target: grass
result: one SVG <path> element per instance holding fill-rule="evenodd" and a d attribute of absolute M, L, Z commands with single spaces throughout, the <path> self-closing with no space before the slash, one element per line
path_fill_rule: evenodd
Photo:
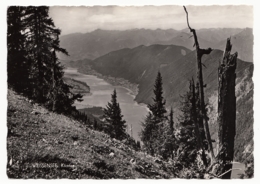
<path fill-rule="evenodd" d="M 7 124 L 8 128 L 7 145 L 8 158 L 7 163 L 7 174 L 9 178 L 46 178 L 50 179 L 61 178 L 91 178 L 98 179 L 121 178 L 172 178 L 176 177 L 172 168 L 169 164 L 163 161 L 159 163 L 154 162 L 155 158 L 140 152 L 135 151 L 131 148 L 121 142 L 111 138 L 106 134 L 95 131 L 76 121 L 70 118 L 60 114 L 55 114 L 36 104 L 32 103 L 27 99 L 10 90 L 8 92 L 8 109 Z"/>

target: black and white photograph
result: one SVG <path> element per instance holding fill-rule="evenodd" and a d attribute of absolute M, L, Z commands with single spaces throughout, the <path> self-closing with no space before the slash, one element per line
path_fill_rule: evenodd
<path fill-rule="evenodd" d="M 6 66 L 6 97 L 7 102 L 5 123 L 6 136 L 4 164 L 6 169 L 5 174 L 8 179 L 186 179 L 251 179 L 255 177 L 254 138 L 254 113 L 254 81 L 254 45 L 255 41 L 254 28 L 255 15 L 254 5 L 238 4 L 219 5 L 175 4 L 171 2 L 161 5 L 155 5 L 151 2 L 144 5 L 117 5 L 113 3 L 105 5 L 89 5 L 83 2 L 79 5 L 44 5 L 43 0 L 41 5 L 30 5 L 10 4 L 5 7 L 6 21 L 6 58 L 2 61 Z"/>

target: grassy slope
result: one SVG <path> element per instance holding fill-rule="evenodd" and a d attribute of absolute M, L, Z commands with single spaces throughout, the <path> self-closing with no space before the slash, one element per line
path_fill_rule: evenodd
<path fill-rule="evenodd" d="M 48 111 L 39 105 L 30 103 L 26 98 L 16 94 L 10 90 L 8 92 L 8 111 L 7 124 L 8 128 L 7 145 L 8 156 L 7 173 L 8 177 L 13 178 L 149 178 L 169 178 L 174 177 L 171 167 L 167 163 L 161 162 L 160 163 L 154 162 L 155 158 L 147 156 L 140 152 L 136 152 L 121 142 L 111 139 L 105 134 L 94 131 L 83 125 L 63 115 L 56 114 Z M 114 156 L 109 155 L 114 152 Z"/>

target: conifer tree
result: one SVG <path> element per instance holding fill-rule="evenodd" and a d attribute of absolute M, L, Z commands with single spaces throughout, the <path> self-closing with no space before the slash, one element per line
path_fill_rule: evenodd
<path fill-rule="evenodd" d="M 171 108 L 169 117 L 169 121 L 170 131 L 172 134 L 174 129 L 173 127 L 174 125 L 173 116 L 173 110 L 171 106 Z"/>
<path fill-rule="evenodd" d="M 27 7 L 20 7 L 10 6 L 7 12 L 8 32 L 7 36 L 8 48 L 8 82 L 16 91 L 23 92 L 30 98 L 31 98 L 53 110 L 64 113 L 71 113 L 71 111 L 76 109 L 72 105 L 75 100 L 81 101 L 82 95 L 78 94 L 74 94 L 69 91 L 71 87 L 64 83 L 63 78 L 64 73 L 63 68 L 56 55 L 56 52 L 60 52 L 64 54 L 68 54 L 66 50 L 60 47 L 59 42 L 59 36 L 62 30 L 55 28 L 54 21 L 48 16 L 49 7 L 44 6 L 36 7 L 31 6 Z"/>
<path fill-rule="evenodd" d="M 167 135 L 167 139 L 165 145 L 166 155 L 168 158 L 170 155 L 173 160 L 173 153 L 175 146 L 176 148 L 176 143 L 174 135 L 174 126 L 173 115 L 173 111 L 172 106 L 170 111 L 169 118 L 169 128 L 167 132 L 166 131 Z"/>
<path fill-rule="evenodd" d="M 153 144 L 155 135 L 154 134 L 156 133 L 156 129 L 157 125 L 155 124 L 153 116 L 151 112 L 149 112 L 144 121 L 143 123 L 142 121 L 142 129 L 140 133 L 140 136 L 142 143 L 143 141 L 144 147 L 149 154 L 154 155 L 155 149 Z"/>
<path fill-rule="evenodd" d="M 29 64 L 26 59 L 25 41 L 26 37 L 22 34 L 22 30 L 24 30 L 24 25 L 22 21 L 22 16 L 23 18 L 25 11 L 25 7 L 12 6 L 8 8 L 7 13 L 7 23 L 8 27 L 7 34 L 7 45 L 8 53 L 7 58 L 8 62 L 7 63 L 8 81 L 8 85 L 13 87 L 16 91 L 25 93 L 25 95 L 29 95 L 28 93 L 31 91 L 28 84 L 29 74 Z"/>
<path fill-rule="evenodd" d="M 163 89 L 162 84 L 163 86 L 161 74 L 162 73 L 158 72 L 155 82 L 153 91 L 155 96 L 153 99 L 153 104 L 149 104 L 148 107 L 150 111 L 146 118 L 144 122 L 142 122 L 142 127 L 143 127 L 140 133 L 141 140 L 142 140 L 147 151 L 152 155 L 156 153 L 161 154 L 165 151 L 161 150 L 164 148 L 164 144 L 167 137 L 167 131 L 168 131 L 166 127 L 165 122 L 167 118 L 165 114 L 167 112 L 165 106 L 166 102 L 164 98 L 163 97 Z"/>
<path fill-rule="evenodd" d="M 39 102 L 43 103 L 48 100 L 46 98 L 50 88 L 49 87 L 52 82 L 51 78 L 52 76 L 50 73 L 53 67 L 53 57 L 52 52 L 53 50 L 67 54 L 66 50 L 59 47 L 59 40 L 57 40 L 58 35 L 60 34 L 60 30 L 55 27 L 53 20 L 49 17 L 48 13 L 49 11 L 49 7 L 45 6 L 34 7 L 30 6 L 26 8 L 26 13 L 23 20 L 25 27 L 26 42 L 26 46 L 28 50 L 29 55 L 29 59 L 31 63 L 31 76 L 34 95 L 33 93 L 33 97 Z"/>
<path fill-rule="evenodd" d="M 119 104 L 117 101 L 117 94 L 115 89 L 113 93 L 111 96 L 111 102 L 108 102 L 108 104 L 104 110 L 104 117 L 106 121 L 110 124 L 110 133 L 111 137 L 121 140 L 121 139 L 125 138 L 126 132 L 125 133 L 126 126 L 126 122 L 127 121 L 123 120 L 123 116 L 121 113 L 121 109 Z"/>
<path fill-rule="evenodd" d="M 165 106 L 166 102 L 163 96 L 163 89 L 162 84 L 163 86 L 161 74 L 162 73 L 158 72 L 155 82 L 154 86 L 154 90 L 153 90 L 155 97 L 153 99 L 154 103 L 148 105 L 149 110 L 152 112 L 153 118 L 154 118 L 159 122 L 165 119 L 165 113 L 167 112 Z"/>
<path fill-rule="evenodd" d="M 197 148 L 196 145 L 196 140 L 193 117 L 192 97 L 193 97 L 191 86 L 192 87 L 190 84 L 189 90 L 182 96 L 180 97 L 182 98 L 180 110 L 181 110 L 182 114 L 179 118 L 180 124 L 180 133 L 178 143 L 179 149 L 178 147 L 179 157 L 178 155 L 179 161 L 181 161 L 182 162 L 184 167 L 188 167 L 195 161 Z"/>

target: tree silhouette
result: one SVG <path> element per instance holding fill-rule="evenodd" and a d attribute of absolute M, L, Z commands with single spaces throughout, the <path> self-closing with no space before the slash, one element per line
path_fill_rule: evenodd
<path fill-rule="evenodd" d="M 7 32 L 7 48 L 8 50 L 7 61 L 8 83 L 9 87 L 13 87 L 16 91 L 21 92 L 28 96 L 31 91 L 30 88 L 28 81 L 29 77 L 29 64 L 26 59 L 26 54 L 25 41 L 26 37 L 22 34 L 21 30 L 24 30 L 24 24 L 22 21 L 22 16 L 23 18 L 25 12 L 25 8 L 23 7 L 12 6 L 8 8 L 7 13 L 7 23 L 8 27 Z"/>
<path fill-rule="evenodd" d="M 117 95 L 116 90 L 114 90 L 112 95 L 111 96 L 111 102 L 109 102 L 104 110 L 104 117 L 106 121 L 110 124 L 110 133 L 111 137 L 121 140 L 121 139 L 125 138 L 126 132 L 125 133 L 126 126 L 126 122 L 127 121 L 123 120 L 123 116 L 121 113 L 121 109 L 119 104 L 117 101 Z"/>
<path fill-rule="evenodd" d="M 8 85 L 18 92 L 22 92 L 30 98 L 44 105 L 48 108 L 58 112 L 67 113 L 71 113 L 71 111 L 76 109 L 72 105 L 75 100 L 81 100 L 82 96 L 79 94 L 73 94 L 70 90 L 71 87 L 64 83 L 63 78 L 64 73 L 63 68 L 56 55 L 56 52 L 60 52 L 64 54 L 68 54 L 66 50 L 60 47 L 59 34 L 60 36 L 61 31 L 55 27 L 53 20 L 49 16 L 49 7 L 45 6 L 34 7 L 32 6 L 26 7 L 12 6 L 8 8 L 7 14 L 8 32 L 7 36 L 8 52 Z"/>
<path fill-rule="evenodd" d="M 148 105 L 149 110 L 151 111 L 154 119 L 158 122 L 159 122 L 165 119 L 165 113 L 167 112 L 165 106 L 166 102 L 163 96 L 163 89 L 162 84 L 163 86 L 161 74 L 162 73 L 158 72 L 155 82 L 154 86 L 154 90 L 153 90 L 155 97 L 153 99 L 154 103 Z"/>

